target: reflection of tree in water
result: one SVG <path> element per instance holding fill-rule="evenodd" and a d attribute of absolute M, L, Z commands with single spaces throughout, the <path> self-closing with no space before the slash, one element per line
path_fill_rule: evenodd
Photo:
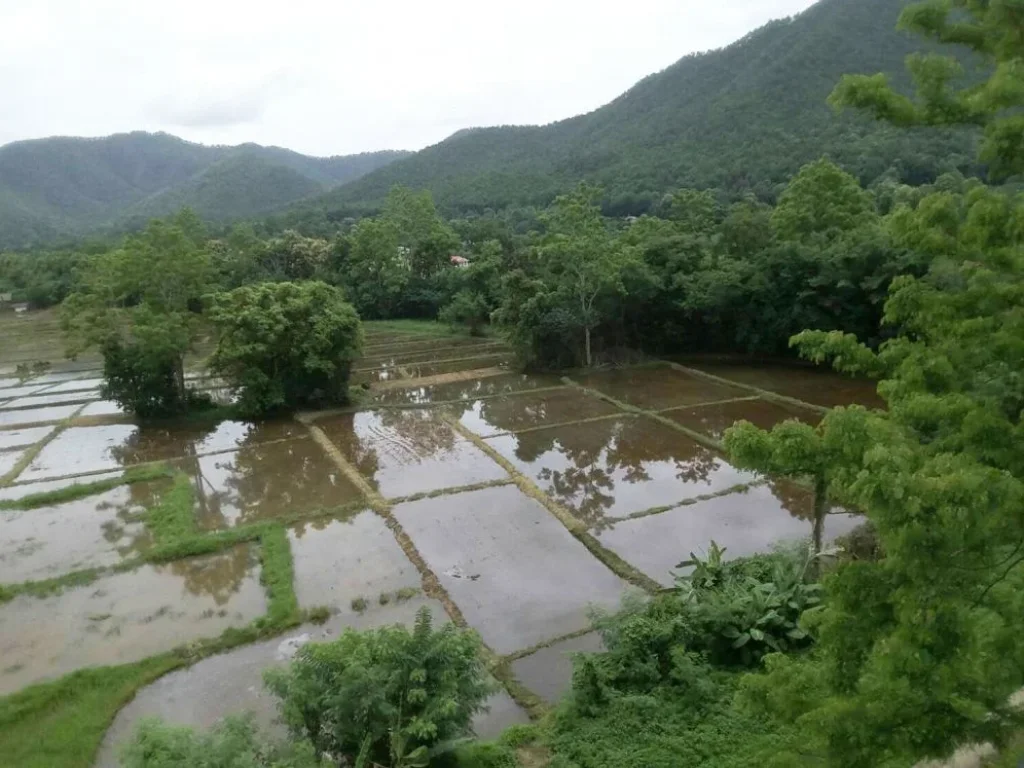
<path fill-rule="evenodd" d="M 123 558 L 133 557 L 143 552 L 153 545 L 152 536 L 143 521 L 144 513 L 158 503 L 162 493 L 172 485 L 172 480 L 167 478 L 128 484 L 117 488 L 107 494 L 107 499 L 96 506 L 97 511 L 113 510 L 117 519 L 106 521 L 102 526 L 103 538 L 109 543 L 115 546 L 117 552 Z"/>
<path fill-rule="evenodd" d="M 326 456 L 320 447 L 310 439 L 296 439 L 283 442 L 244 444 L 235 452 L 204 457 L 196 462 L 201 470 L 200 516 L 205 528 L 223 528 L 231 525 L 240 526 L 297 512 L 306 512 L 351 501 L 358 493 Z"/>
<path fill-rule="evenodd" d="M 455 432 L 439 418 L 438 412 L 425 409 L 382 409 L 377 411 L 343 415 L 335 418 L 327 428 L 328 436 L 360 473 L 364 477 L 372 481 L 383 468 L 394 468 L 404 465 L 414 465 L 420 461 L 453 451 L 457 438 Z"/>
<path fill-rule="evenodd" d="M 173 424 L 166 426 L 146 426 L 136 431 L 120 445 L 111 448 L 111 454 L 121 465 L 128 466 L 149 462 L 162 461 L 183 457 L 191 457 L 197 455 L 199 446 L 219 428 L 218 424 L 201 425 L 189 424 L 178 425 Z"/>
<path fill-rule="evenodd" d="M 813 499 L 810 491 L 789 480 L 783 479 L 769 479 L 767 484 L 772 494 L 787 511 L 793 516 L 808 521 L 810 526 L 813 515 Z"/>
<path fill-rule="evenodd" d="M 651 481 L 651 465 L 658 463 L 674 463 L 677 479 L 686 484 L 706 483 L 721 461 L 715 453 L 675 433 L 643 419 L 627 419 L 602 421 L 553 430 L 543 430 L 517 435 L 516 457 L 524 463 L 554 463 L 543 455 L 553 452 L 560 454 L 571 465 L 564 470 L 542 465 L 537 476 L 545 485 L 545 490 L 576 511 L 577 516 L 589 525 L 600 525 L 606 513 L 614 504 L 616 483 L 638 484 Z M 687 494 L 681 488 L 680 501 Z"/>
<path fill-rule="evenodd" d="M 238 591 L 243 581 L 255 566 L 256 562 L 252 552 L 247 545 L 234 547 L 218 554 L 180 560 L 169 563 L 167 567 L 173 574 L 182 578 L 187 591 L 194 595 L 210 595 L 217 605 L 223 605 L 229 601 L 232 595 Z"/>

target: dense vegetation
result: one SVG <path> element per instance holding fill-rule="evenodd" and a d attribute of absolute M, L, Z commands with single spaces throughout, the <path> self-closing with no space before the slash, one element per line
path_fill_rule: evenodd
<path fill-rule="evenodd" d="M 122 228 L 143 223 L 150 217 L 167 215 L 186 205 L 193 208 L 205 219 L 218 220 L 233 217 L 251 217 L 355 179 L 405 155 L 400 152 L 378 152 L 345 157 L 313 158 L 278 148 L 247 145 L 236 147 L 206 147 L 167 135 L 138 132 L 99 139 L 53 138 L 12 143 L 0 148 L 0 248 L 27 248 L 108 227 Z"/>
<path fill-rule="evenodd" d="M 255 284 L 213 296 L 210 317 L 217 331 L 218 344 L 209 362 L 209 370 L 219 376 L 238 394 L 237 409 L 244 415 L 257 416 L 278 410 L 301 407 L 319 407 L 345 403 L 348 398 L 348 381 L 352 364 L 362 351 L 362 332 L 359 317 L 338 289 L 318 281 Z"/>
<path fill-rule="evenodd" d="M 904 0 L 824 0 L 795 18 L 775 21 L 722 50 L 688 56 L 662 72 L 649 76 L 611 103 L 591 113 L 542 127 L 472 128 L 328 194 L 315 205 L 304 205 L 281 223 L 323 233 L 332 220 L 378 208 L 391 187 L 397 184 L 431 190 L 441 209 L 452 214 L 542 207 L 583 180 L 604 187 L 604 213 L 617 216 L 649 212 L 673 188 L 716 189 L 723 203 L 749 195 L 773 203 L 782 185 L 802 166 L 826 154 L 866 185 L 885 177 L 918 186 L 954 169 L 969 173 L 983 168 L 976 162 L 972 130 L 899 131 L 854 115 L 838 117 L 825 104 L 831 90 L 843 73 L 884 71 L 902 87 L 910 86 L 902 62 L 920 44 L 892 29 Z"/>

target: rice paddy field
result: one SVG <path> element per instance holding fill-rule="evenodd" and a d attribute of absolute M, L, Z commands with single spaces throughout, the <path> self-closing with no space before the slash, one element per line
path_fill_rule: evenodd
<path fill-rule="evenodd" d="M 628 591 L 651 593 L 672 585 L 677 563 L 715 541 L 735 557 L 769 549 L 775 542 L 808 536 L 811 497 L 801 486 L 738 470 L 718 450 L 725 428 L 742 418 L 764 427 L 793 418 L 816 424 L 827 407 L 845 403 L 880 404 L 871 385 L 808 369 L 661 362 L 568 376 L 519 374 L 500 340 L 459 336 L 430 323 L 368 323 L 365 353 L 354 374 L 355 406 L 275 421 L 164 424 L 142 427 L 101 396 L 97 359 L 63 360 L 59 328 L 52 315 L 0 316 L 0 739 L 1 766 L 118 766 L 118 747 L 142 717 L 157 715 L 177 724 L 205 725 L 245 708 L 272 725 L 275 705 L 261 685 L 261 670 L 287 661 L 302 644 L 333 637 L 345 628 L 410 622 L 421 605 L 431 607 L 436 619 L 475 628 L 488 647 L 488 663 L 501 688 L 475 726 L 483 739 L 542 713 L 569 687 L 572 652 L 601 647 L 587 620 L 591 606 L 614 609 Z M 191 384 L 227 401 L 231 395 L 195 361 Z M 838 536 L 856 525 L 856 516 L 835 509 L 827 535 Z"/>

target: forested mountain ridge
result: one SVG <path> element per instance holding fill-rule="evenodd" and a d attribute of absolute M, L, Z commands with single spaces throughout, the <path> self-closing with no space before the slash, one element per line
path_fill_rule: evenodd
<path fill-rule="evenodd" d="M 59 238 L 84 234 L 101 227 L 122 227 L 136 220 L 164 214 L 182 206 L 192 206 L 202 217 L 214 220 L 257 215 L 353 180 L 407 154 L 400 152 L 381 152 L 324 158 L 310 157 L 281 148 L 247 144 L 235 147 L 199 145 L 162 133 L 135 132 L 94 139 L 61 137 L 16 142 L 0 147 L 0 247 L 27 247 Z"/>
<path fill-rule="evenodd" d="M 584 179 L 606 187 L 605 210 L 610 213 L 638 213 L 668 190 L 680 187 L 718 188 L 735 198 L 748 191 L 771 200 L 783 183 L 803 165 L 826 153 L 867 184 L 891 168 L 904 181 L 922 183 L 947 170 L 975 170 L 973 135 L 962 130 L 897 131 L 862 116 L 834 114 L 825 101 L 841 75 L 851 72 L 888 72 L 899 87 L 907 86 L 904 59 L 922 43 L 893 29 L 905 0 L 822 0 L 801 15 L 772 22 L 724 49 L 685 57 L 662 72 L 647 77 L 617 99 L 591 113 L 541 127 L 499 127 L 464 130 L 438 144 L 325 195 L 315 206 L 335 216 L 374 207 L 395 183 L 430 190 L 440 205 L 450 211 L 471 211 L 515 205 L 543 205 Z M 314 213 L 309 205 L 295 216 Z"/>

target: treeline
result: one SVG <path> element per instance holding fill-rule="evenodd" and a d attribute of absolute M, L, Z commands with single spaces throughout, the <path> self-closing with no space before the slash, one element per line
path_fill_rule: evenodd
<path fill-rule="evenodd" d="M 651 216 L 609 218 L 600 214 L 600 189 L 582 185 L 524 224 L 496 214 L 444 221 L 428 193 L 394 188 L 379 216 L 345 222 L 332 238 L 306 237 L 294 231 L 262 237 L 244 223 L 211 237 L 196 216 L 185 213 L 171 220 L 210 256 L 210 291 L 229 290 L 253 283 L 316 280 L 341 288 L 363 319 L 440 318 L 476 333 L 492 323 L 511 340 L 526 365 L 547 368 L 613 362 L 634 349 L 651 353 L 734 352 L 771 356 L 787 354 L 789 337 L 808 327 L 853 333 L 875 345 L 884 338 L 879 326 L 889 285 L 898 274 L 922 275 L 933 257 L 913 236 L 937 215 L 963 220 L 979 199 L 1003 195 L 957 173 L 946 174 L 931 185 L 912 187 L 891 179 L 868 190 L 826 158 L 804 167 L 783 189 L 774 208 L 751 197 L 725 206 L 713 192 L 685 190 L 664 196 Z M 0 259 L 0 289 L 39 306 L 58 304 L 74 289 L 78 272 L 96 253 L 5 254 Z M 456 268 L 452 257 L 470 262 Z"/>

